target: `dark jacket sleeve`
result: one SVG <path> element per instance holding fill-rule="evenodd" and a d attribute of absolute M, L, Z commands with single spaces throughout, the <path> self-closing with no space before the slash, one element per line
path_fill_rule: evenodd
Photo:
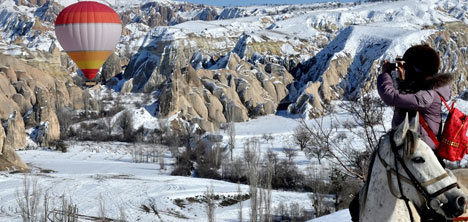
<path fill-rule="evenodd" d="M 377 81 L 377 86 L 378 92 L 380 96 L 384 103 L 390 106 L 407 109 L 410 109 L 419 111 L 427 109 L 432 103 L 434 99 L 435 94 L 434 90 L 421 90 L 416 93 L 403 93 L 399 91 L 394 87 L 392 79 L 389 73 L 383 73 L 378 76 Z"/>

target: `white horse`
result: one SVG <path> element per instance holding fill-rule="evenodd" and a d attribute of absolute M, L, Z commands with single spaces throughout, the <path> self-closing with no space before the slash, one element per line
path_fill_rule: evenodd
<path fill-rule="evenodd" d="M 387 134 L 382 137 L 377 149 L 375 150 L 367 184 L 360 193 L 360 222 L 371 222 L 400 221 L 405 222 L 414 221 L 414 215 L 410 215 L 408 201 L 412 202 L 421 216 L 431 213 L 442 218 L 454 218 L 459 216 L 465 211 L 467 196 L 459 187 L 456 179 L 450 171 L 446 171 L 440 164 L 430 147 L 420 139 L 418 132 L 418 117 L 413 121 L 410 128 L 407 116 L 405 120 L 396 131 Z"/>

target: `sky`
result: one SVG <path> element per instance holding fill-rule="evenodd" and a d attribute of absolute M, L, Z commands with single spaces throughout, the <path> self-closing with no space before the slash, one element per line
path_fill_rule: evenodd
<path fill-rule="evenodd" d="M 308 3 L 327 2 L 333 1 L 346 2 L 353 2 L 357 0 L 182 0 L 189 2 L 197 4 L 202 4 L 220 6 L 246 6 L 253 5 L 274 4 L 304 4 Z"/>

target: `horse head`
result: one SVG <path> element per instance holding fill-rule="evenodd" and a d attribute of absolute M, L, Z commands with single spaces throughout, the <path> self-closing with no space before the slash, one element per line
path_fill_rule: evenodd
<path fill-rule="evenodd" d="M 449 171 L 444 169 L 438 160 L 433 151 L 421 138 L 418 132 L 419 125 L 418 114 L 410 124 L 407 115 L 405 121 L 396 130 L 389 133 L 385 136 L 379 145 L 379 149 L 377 153 L 382 163 L 386 167 L 389 188 L 394 196 L 400 199 L 411 201 L 415 206 L 420 214 L 431 214 L 451 218 L 457 217 L 464 213 L 466 207 L 467 197 L 465 193 L 459 188 L 456 177 Z"/>

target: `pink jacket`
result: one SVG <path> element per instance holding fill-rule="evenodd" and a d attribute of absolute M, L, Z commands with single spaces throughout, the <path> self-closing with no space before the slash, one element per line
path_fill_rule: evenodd
<path fill-rule="evenodd" d="M 451 94 L 451 90 L 450 83 L 453 77 L 449 74 L 438 74 L 423 84 L 428 87 L 413 93 L 406 93 L 400 91 L 394 87 L 391 75 L 387 73 L 381 73 L 377 79 L 377 87 L 379 95 L 386 105 L 395 107 L 392 122 L 392 128 L 396 128 L 404 119 L 407 112 L 411 120 L 413 119 L 417 111 L 422 114 L 423 117 L 435 135 L 438 135 L 442 119 L 441 114 L 442 101 L 438 94 L 442 95 L 447 102 L 450 98 Z M 433 149 L 435 149 L 435 145 L 423 128 L 420 125 L 420 131 L 424 141 Z"/>

